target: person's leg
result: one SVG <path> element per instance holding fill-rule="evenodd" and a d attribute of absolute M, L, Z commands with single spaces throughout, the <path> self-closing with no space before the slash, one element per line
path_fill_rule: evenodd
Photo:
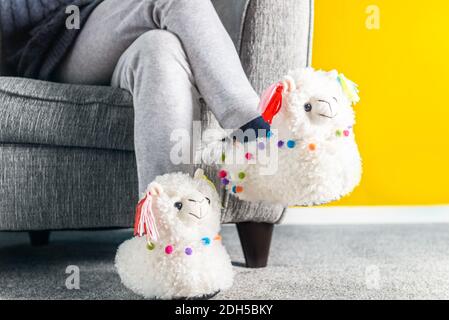
<path fill-rule="evenodd" d="M 137 38 L 151 29 L 155 29 L 155 25 L 148 25 L 143 8 L 144 0 L 104 0 L 93 11 L 84 25 L 72 48 L 57 69 L 54 76 L 55 80 L 59 82 L 76 84 L 97 85 L 110 85 L 112 76 L 115 68 L 121 56 Z"/>
<path fill-rule="evenodd" d="M 196 83 L 206 102 L 220 123 L 225 128 L 238 128 L 253 119 L 259 116 L 256 108 L 260 99 L 248 81 L 233 43 L 221 22 L 210 0 L 158 0 L 148 7 L 154 23 L 159 27 L 171 31 L 180 38 L 191 64 L 195 77 Z"/>
<path fill-rule="evenodd" d="M 173 164 L 170 154 L 175 142 L 170 140 L 171 135 L 174 130 L 181 130 L 188 134 L 188 141 L 183 141 L 190 144 L 190 139 L 192 132 L 193 121 L 200 119 L 200 97 L 193 81 L 193 76 L 186 55 L 178 38 L 169 32 L 160 30 L 152 30 L 141 35 L 125 52 L 119 60 L 112 78 L 112 85 L 129 90 L 133 94 L 135 115 L 135 150 L 137 163 L 139 186 L 139 191 L 144 192 L 148 184 L 158 175 L 176 171 L 193 172 L 193 166 L 188 163 L 182 164 Z"/>
<path fill-rule="evenodd" d="M 106 0 L 94 10 L 84 27 L 71 52 L 58 70 L 57 79 L 62 82 L 92 84 L 107 84 L 112 74 L 113 69 L 122 54 L 138 36 L 151 29 L 163 29 L 174 33 L 181 40 L 194 74 L 196 84 L 204 99 L 220 123 L 225 128 L 237 128 L 258 117 L 257 106 L 259 99 L 249 82 L 242 67 L 237 53 L 231 40 L 209 0 Z"/>

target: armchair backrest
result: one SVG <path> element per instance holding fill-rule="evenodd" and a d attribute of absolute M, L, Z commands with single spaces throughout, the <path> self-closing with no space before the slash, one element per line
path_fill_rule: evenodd
<path fill-rule="evenodd" d="M 248 6 L 250 0 L 211 0 L 224 26 L 232 39 L 237 50 L 240 52 L 241 46 L 241 38 L 245 16 L 246 10 Z"/>

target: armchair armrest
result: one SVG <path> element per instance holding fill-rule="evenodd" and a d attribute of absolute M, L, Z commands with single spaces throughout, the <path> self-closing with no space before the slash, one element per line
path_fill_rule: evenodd
<path fill-rule="evenodd" d="M 313 0 L 250 0 L 247 7 L 243 25 L 240 55 L 244 69 L 254 87 L 259 93 L 270 84 L 278 80 L 292 68 L 310 66 L 311 60 L 313 25 Z"/>

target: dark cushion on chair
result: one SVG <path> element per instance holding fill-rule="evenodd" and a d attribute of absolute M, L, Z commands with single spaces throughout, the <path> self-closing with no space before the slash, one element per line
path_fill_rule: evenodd
<path fill-rule="evenodd" d="M 81 86 L 52 83 L 20 78 L 0 77 L 0 143 L 16 143 L 76 147 L 83 147 L 133 151 L 133 116 L 132 97 L 128 92 L 116 88 L 93 86 Z"/>

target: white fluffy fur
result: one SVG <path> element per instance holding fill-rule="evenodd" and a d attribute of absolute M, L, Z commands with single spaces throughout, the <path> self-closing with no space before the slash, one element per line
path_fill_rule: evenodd
<path fill-rule="evenodd" d="M 135 237 L 125 242 L 119 247 L 116 257 L 116 267 L 123 284 L 136 293 L 148 298 L 159 298 L 163 299 L 197 297 L 214 293 L 231 287 L 233 280 L 233 272 L 231 262 L 225 248 L 219 240 L 212 240 L 220 231 L 220 202 L 216 190 L 204 179 L 202 170 L 198 170 L 193 178 L 187 174 L 179 173 L 168 174 L 157 177 L 149 187 L 154 199 L 155 216 L 160 238 L 154 250 L 150 251 L 146 248 L 146 238 Z M 204 237 L 209 237 L 213 242 L 208 246 L 204 246 L 200 240 Z M 165 246 L 170 244 L 174 246 L 174 252 L 169 255 L 165 253 Z M 194 251 L 191 256 L 184 254 L 185 247 L 191 247 Z M 180 211 L 173 205 L 177 202 L 183 202 L 183 207 Z M 188 201 L 190 198 L 198 202 Z M 210 199 L 210 205 L 206 199 Z"/>
<path fill-rule="evenodd" d="M 334 71 L 328 72 L 316 71 L 311 68 L 294 70 L 283 80 L 289 90 L 284 91 L 283 104 L 281 110 L 273 119 L 272 130 L 278 130 L 278 134 L 269 139 L 264 138 L 254 142 L 250 142 L 248 146 L 238 145 L 233 151 L 247 147 L 247 150 L 256 150 L 256 142 L 272 143 L 276 152 L 277 146 L 276 142 L 280 139 L 286 141 L 290 139 L 296 140 L 296 147 L 292 149 L 284 147 L 278 150 L 277 157 L 269 155 L 266 161 L 277 162 L 278 170 L 274 175 L 261 175 L 261 164 L 224 165 L 223 167 L 232 178 L 233 184 L 242 186 L 244 191 L 235 195 L 244 200 L 273 202 L 288 205 L 313 205 L 325 203 L 336 200 L 349 193 L 358 185 L 361 178 L 361 161 L 352 126 L 355 122 L 354 112 L 350 101 L 337 80 L 338 73 Z M 312 104 L 312 111 L 306 112 L 304 106 L 307 102 Z M 246 172 L 246 177 L 242 180 L 238 178 L 238 172 Z M 350 136 L 343 136 L 343 131 L 349 127 Z M 308 148 L 312 143 L 317 147 L 314 152 Z M 341 130 L 342 135 L 337 137 L 336 130 Z"/>

